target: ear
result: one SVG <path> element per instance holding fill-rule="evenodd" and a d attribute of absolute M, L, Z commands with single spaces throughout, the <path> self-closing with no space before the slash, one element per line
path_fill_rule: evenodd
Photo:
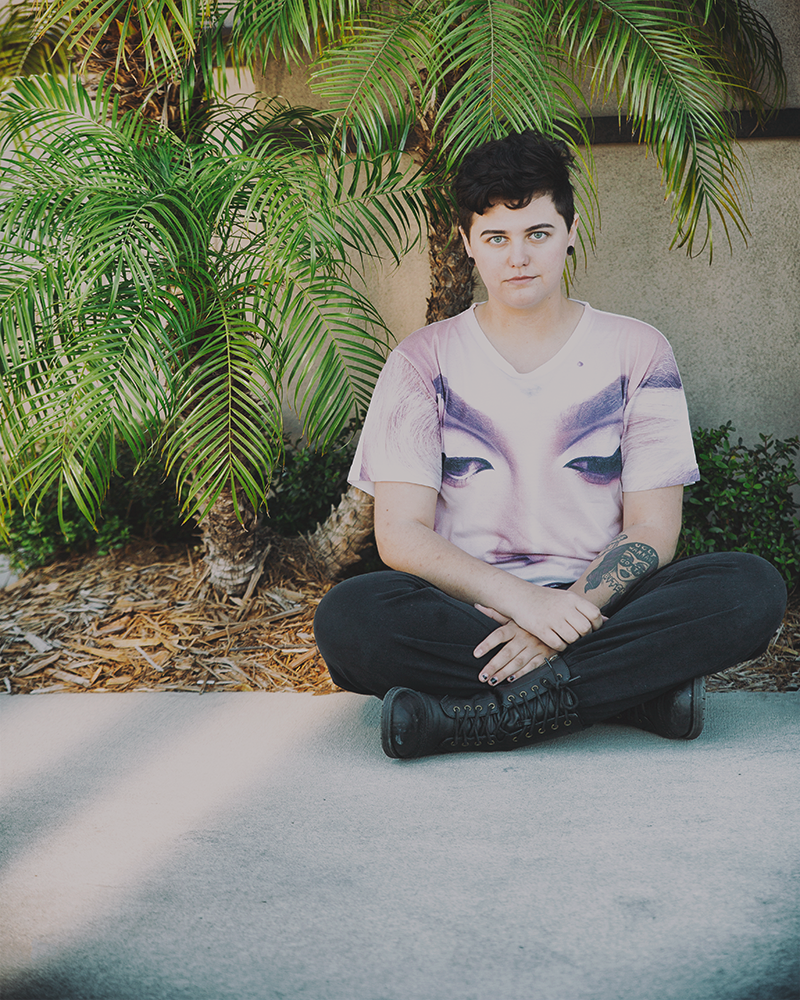
<path fill-rule="evenodd" d="M 579 217 L 576 213 L 572 225 L 569 230 L 568 239 L 568 245 L 574 247 L 577 240 L 577 234 L 579 223 Z"/>
<path fill-rule="evenodd" d="M 465 232 L 461 226 L 457 227 L 462 240 L 463 244 L 468 257 L 473 257 L 468 237 Z"/>

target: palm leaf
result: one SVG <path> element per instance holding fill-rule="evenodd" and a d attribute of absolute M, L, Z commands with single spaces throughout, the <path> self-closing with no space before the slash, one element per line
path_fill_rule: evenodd
<path fill-rule="evenodd" d="M 361 17 L 344 31 L 340 44 L 328 47 L 316 62 L 310 85 L 325 97 L 338 117 L 346 124 L 355 123 L 359 134 L 374 145 L 393 137 L 395 142 L 407 127 L 403 113 L 411 109 L 417 110 L 432 47 L 426 24 L 427 0 L 395 3 L 391 12 Z"/>
<path fill-rule="evenodd" d="M 50 30 L 43 32 L 36 31 L 37 7 L 29 2 L 17 2 L 0 9 L 0 89 L 17 77 L 49 72 L 65 72 L 68 65 L 63 50 L 58 50 L 58 43 L 63 32 L 63 25 L 54 24 Z"/>
<path fill-rule="evenodd" d="M 746 192 L 742 169 L 734 150 L 734 135 L 723 98 L 730 79 L 721 73 L 716 41 L 699 30 L 688 31 L 685 5 L 653 4 L 637 0 L 565 0 L 560 4 L 558 34 L 573 62 L 594 65 L 590 81 L 593 90 L 605 94 L 613 90 L 639 132 L 640 139 L 654 150 L 664 181 L 667 197 L 673 197 L 671 209 L 676 235 L 672 245 L 685 245 L 689 254 L 695 253 L 698 237 L 713 250 L 712 221 L 717 214 L 727 234 L 729 220 L 744 236 L 747 232 L 741 205 Z"/>
<path fill-rule="evenodd" d="M 231 8 L 233 15 L 232 47 L 238 59 L 250 64 L 266 61 L 270 56 L 284 59 L 298 64 L 331 39 L 335 39 L 357 16 L 361 5 L 358 0 L 243 0 Z"/>
<path fill-rule="evenodd" d="M 223 299 L 206 318 L 206 327 L 196 343 L 190 359 L 179 373 L 182 385 L 177 404 L 179 417 L 167 443 L 168 466 L 175 469 L 180 489 L 185 496 L 187 517 L 197 513 L 202 516 L 226 488 L 231 489 L 238 517 L 243 494 L 255 510 L 262 506 L 273 468 L 281 450 L 282 417 L 277 386 L 269 357 L 255 346 L 252 325 L 239 315 L 240 305 L 234 303 L 232 310 Z"/>

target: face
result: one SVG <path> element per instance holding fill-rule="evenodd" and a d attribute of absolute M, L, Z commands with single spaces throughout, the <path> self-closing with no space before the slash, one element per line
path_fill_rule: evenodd
<path fill-rule="evenodd" d="M 501 405 L 513 418 L 504 422 L 505 432 L 497 428 L 489 416 L 472 408 L 440 379 L 435 387 L 444 400 L 442 475 L 442 497 L 457 503 L 468 528 L 467 538 L 451 535 L 451 539 L 489 563 L 516 572 L 546 557 L 529 551 L 530 541 L 518 532 L 527 519 L 526 510 L 534 510 L 553 537 L 564 531 L 562 510 L 578 504 L 596 513 L 599 487 L 619 490 L 621 467 L 620 439 L 627 386 L 622 378 L 582 401 L 578 387 L 574 404 L 543 416 L 542 434 L 530 434 L 530 400 L 525 392 L 511 393 L 493 403 Z M 476 525 L 486 524 L 487 533 L 483 538 L 474 531 Z M 609 537 L 618 532 L 617 522 L 608 526 Z M 581 529 L 571 524 L 568 531 L 573 535 Z M 520 463 L 519 459 L 527 454 L 533 461 Z"/>
<path fill-rule="evenodd" d="M 554 296 L 561 296 L 561 282 L 568 246 L 574 246 L 577 234 L 577 215 L 569 230 L 548 194 L 533 199 L 526 207 L 512 210 L 502 203 L 493 204 L 483 215 L 474 215 L 469 234 L 461 233 L 468 255 L 473 257 L 488 292 L 490 304 L 516 310 L 532 309 Z"/>

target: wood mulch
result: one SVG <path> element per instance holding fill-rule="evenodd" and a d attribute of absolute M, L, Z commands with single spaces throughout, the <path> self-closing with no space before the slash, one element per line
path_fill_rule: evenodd
<path fill-rule="evenodd" d="M 330 584 L 314 577 L 303 567 L 266 568 L 253 595 L 240 599 L 223 596 L 205 581 L 205 564 L 187 546 L 139 545 L 106 556 L 74 558 L 28 572 L 20 581 L 0 593 L 0 683 L 10 693 L 159 690 L 203 693 L 213 691 L 304 691 L 322 695 L 338 690 L 329 678 L 312 636 L 313 611 Z"/>
<path fill-rule="evenodd" d="M 0 692 L 34 694 L 60 692 L 156 690 L 204 693 L 216 691 L 298 691 L 324 695 L 339 690 L 330 680 L 313 638 L 314 609 L 331 584 L 290 558 L 266 568 L 251 594 L 240 599 L 223 596 L 205 581 L 205 566 L 198 552 L 183 546 L 138 544 L 105 557 L 76 557 L 31 571 L 0 594 Z M 800 689 L 800 594 L 794 593 L 781 630 L 764 656 L 709 678 L 708 690 L 792 691 Z"/>

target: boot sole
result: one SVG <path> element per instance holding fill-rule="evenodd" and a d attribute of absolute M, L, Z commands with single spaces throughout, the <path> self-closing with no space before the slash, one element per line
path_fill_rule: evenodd
<path fill-rule="evenodd" d="M 382 705 L 381 718 L 381 737 L 382 749 L 387 756 L 393 759 L 407 759 L 397 752 L 393 744 L 391 737 L 391 718 L 393 703 L 399 692 L 406 690 L 401 687 L 396 687 L 389 690 L 384 697 Z"/>
<path fill-rule="evenodd" d="M 685 740 L 691 740 L 697 738 L 702 732 L 704 726 L 705 716 L 706 690 L 705 677 L 701 677 L 692 680 L 692 701 L 691 724 L 688 733 L 682 738 Z"/>

